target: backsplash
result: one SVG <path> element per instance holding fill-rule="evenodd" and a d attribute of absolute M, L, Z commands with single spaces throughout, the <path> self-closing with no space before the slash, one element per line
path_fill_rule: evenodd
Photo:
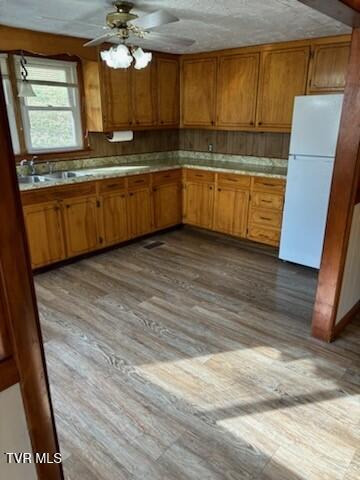
<path fill-rule="evenodd" d="M 158 152 L 172 151 L 178 149 L 179 141 L 179 131 L 176 129 L 172 130 L 157 130 L 135 131 L 133 141 L 128 142 L 110 143 L 106 138 L 104 133 L 90 133 L 89 136 L 91 152 L 90 151 L 89 157 L 101 157 L 125 155 Z"/>
<path fill-rule="evenodd" d="M 184 129 L 179 131 L 179 149 L 189 151 L 209 152 L 209 144 L 212 145 L 214 153 L 251 156 L 256 157 L 263 157 L 288 159 L 290 139 L 290 134 L 285 133 L 259 132 L 218 131 L 194 129 Z"/>

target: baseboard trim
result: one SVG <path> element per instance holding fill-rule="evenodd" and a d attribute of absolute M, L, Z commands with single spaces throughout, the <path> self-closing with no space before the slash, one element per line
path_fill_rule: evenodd
<path fill-rule="evenodd" d="M 341 321 L 336 324 L 333 330 L 331 338 L 331 341 L 334 341 L 346 327 L 355 317 L 356 315 L 360 313 L 360 299 L 352 308 L 341 320 Z"/>

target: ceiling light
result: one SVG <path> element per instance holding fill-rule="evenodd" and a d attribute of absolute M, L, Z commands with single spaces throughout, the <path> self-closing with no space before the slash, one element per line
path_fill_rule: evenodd
<path fill-rule="evenodd" d="M 133 57 L 132 57 L 128 48 L 126 45 L 121 44 L 116 47 L 112 47 L 108 50 L 101 52 L 101 57 L 106 63 L 108 67 L 117 69 L 122 68 L 124 69 L 129 68 L 133 61 Z"/>
<path fill-rule="evenodd" d="M 112 47 L 108 50 L 102 51 L 100 54 L 102 59 L 108 67 L 116 69 L 120 68 L 125 69 L 129 68 L 135 59 L 134 69 L 143 69 L 151 62 L 152 58 L 152 54 L 148 52 L 144 52 L 140 47 L 134 48 L 129 49 L 125 44 L 121 44 L 115 47 Z"/>
<path fill-rule="evenodd" d="M 137 49 L 133 50 L 132 54 L 135 60 L 135 63 L 134 68 L 137 69 L 142 69 L 144 68 L 151 62 L 152 58 L 152 53 L 148 52 L 145 53 L 142 49 L 142 48 L 138 47 Z"/>

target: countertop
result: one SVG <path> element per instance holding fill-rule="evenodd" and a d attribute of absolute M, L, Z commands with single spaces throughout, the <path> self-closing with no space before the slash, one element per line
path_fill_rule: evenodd
<path fill-rule="evenodd" d="M 231 161 L 202 161 L 190 159 L 183 159 L 180 161 L 171 161 L 147 164 L 142 163 L 134 164 L 129 164 L 107 167 L 77 170 L 77 172 L 80 176 L 64 179 L 56 179 L 49 181 L 27 184 L 20 184 L 20 190 L 24 191 L 70 184 L 112 178 L 134 175 L 142 173 L 153 173 L 166 170 L 182 168 L 193 168 L 217 172 L 225 172 L 245 175 L 258 176 L 262 176 L 271 178 L 286 179 L 287 167 L 272 167 L 259 164 L 245 164 L 241 162 Z"/>

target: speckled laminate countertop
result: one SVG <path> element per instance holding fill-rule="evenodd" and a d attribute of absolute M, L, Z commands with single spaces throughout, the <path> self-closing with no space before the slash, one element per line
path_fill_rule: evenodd
<path fill-rule="evenodd" d="M 70 170 L 77 173 L 78 177 L 54 179 L 53 180 L 26 184 L 20 184 L 20 190 L 24 191 L 51 187 L 97 180 L 127 176 L 143 173 L 152 173 L 171 169 L 184 168 L 193 168 L 217 172 L 224 172 L 255 176 L 262 176 L 271 178 L 286 179 L 287 167 L 272 166 L 257 164 L 245 164 L 241 162 L 231 161 L 210 161 L 206 160 L 202 161 L 184 158 L 180 161 L 176 160 L 163 161 L 156 163 L 138 163 L 106 167 L 77 170 Z"/>

